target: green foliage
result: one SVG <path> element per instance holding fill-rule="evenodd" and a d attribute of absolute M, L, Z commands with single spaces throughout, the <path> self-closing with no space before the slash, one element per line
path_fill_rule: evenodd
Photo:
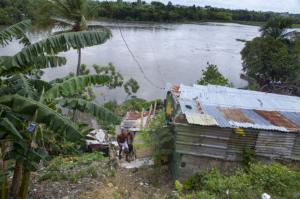
<path fill-rule="evenodd" d="M 205 194 L 213 198 L 225 199 L 230 198 L 234 199 L 243 198 L 247 199 L 260 198 L 262 193 L 269 193 L 274 198 L 280 199 L 289 198 L 298 198 L 300 193 L 300 172 L 279 164 L 264 165 L 260 164 L 251 165 L 249 171 L 238 170 L 233 176 L 223 176 L 218 170 L 214 169 L 206 173 L 202 172 L 198 173 L 187 180 L 184 184 L 184 190 L 189 191 L 196 191 L 197 194 Z M 195 196 L 195 194 L 191 194 L 186 197 Z"/>
<path fill-rule="evenodd" d="M 142 139 L 144 140 L 145 144 L 151 147 L 153 153 L 154 159 L 156 164 L 159 165 L 169 160 L 171 153 L 172 155 L 173 147 L 173 136 L 172 131 L 166 127 L 166 120 L 164 111 L 159 111 L 154 118 L 150 120 L 148 127 L 142 131 Z"/>
<path fill-rule="evenodd" d="M 137 92 L 139 89 L 140 88 L 138 82 L 132 78 L 131 78 L 124 84 L 124 88 L 125 92 L 129 95 L 132 95 L 133 93 L 137 93 Z"/>
<path fill-rule="evenodd" d="M 182 198 L 186 199 L 219 199 L 218 197 L 205 191 L 200 191 L 202 192 L 197 192 L 190 194 L 187 195 Z"/>
<path fill-rule="evenodd" d="M 112 121 L 116 118 L 112 113 L 101 107 L 89 101 L 71 98 L 67 99 L 65 97 L 74 97 L 87 89 L 85 88 L 94 84 L 102 85 L 109 82 L 110 78 L 106 76 L 96 75 L 86 75 L 74 78 L 70 76 L 53 82 L 45 82 L 40 79 L 42 73 L 40 69 L 46 67 L 55 67 L 65 63 L 65 58 L 58 57 L 53 54 L 73 48 L 88 46 L 103 42 L 107 37 L 100 32 L 92 31 L 93 32 L 71 33 L 62 33 L 29 45 L 25 43 L 26 47 L 14 56 L 4 56 L 0 57 L 0 73 L 1 77 L 0 86 L 0 124 L 1 128 L 0 132 L 1 136 L 0 145 L 5 148 L 5 152 L 2 156 L 2 161 L 14 160 L 24 171 L 23 177 L 20 176 L 21 172 L 15 172 L 14 180 L 19 180 L 23 182 L 20 188 L 14 187 L 17 184 L 12 182 L 13 190 L 19 191 L 22 198 L 26 198 L 28 190 L 30 176 L 30 172 L 38 169 L 41 160 L 45 160 L 51 152 L 60 150 L 60 154 L 74 149 L 75 143 L 83 142 L 87 131 L 60 113 L 58 103 L 60 102 L 65 106 L 86 111 L 104 120 Z M 2 41 L 5 44 L 13 38 L 25 33 L 26 22 L 9 27 L 0 33 Z M 97 175 L 95 168 L 90 167 L 71 176 L 70 180 L 76 180 L 86 173 L 91 173 L 95 178 Z M 7 142 L 10 145 L 2 145 Z"/>
<path fill-rule="evenodd" d="M 288 18 L 282 17 L 275 17 L 273 18 L 272 18 L 265 24 L 260 28 L 260 32 L 262 33 L 262 37 L 272 37 L 276 39 L 279 38 L 283 38 L 285 33 L 288 28 L 292 28 L 292 20 Z"/>
<path fill-rule="evenodd" d="M 13 112 L 27 116 L 30 121 L 36 113 L 38 113 L 36 117 L 36 122 L 45 124 L 54 131 L 59 132 L 65 132 L 69 139 L 75 141 L 82 139 L 82 137 L 77 128 L 75 124 L 71 122 L 68 118 L 64 117 L 55 111 L 44 104 L 22 96 L 18 95 L 8 95 L 0 97 L 0 104 L 6 105 L 6 106 L 10 107 Z"/>
<path fill-rule="evenodd" d="M 210 84 L 214 85 L 231 86 L 233 86 L 232 85 L 227 78 L 224 77 L 218 70 L 217 66 L 212 64 L 207 63 L 208 66 L 207 66 L 206 70 L 202 70 L 202 76 L 203 76 L 199 81 L 198 79 L 197 84 L 202 85 L 206 85 Z"/>
<path fill-rule="evenodd" d="M 253 163 L 254 159 L 255 152 L 252 149 L 248 148 L 244 148 L 242 154 L 242 162 L 246 169 L 247 170 L 249 170 L 252 163 Z"/>
<path fill-rule="evenodd" d="M 88 113 L 92 115 L 98 119 L 101 119 L 101 121 L 105 121 L 110 123 L 111 124 L 119 124 L 120 122 L 120 118 L 118 118 L 115 114 L 104 107 L 98 105 L 92 102 L 87 101 L 87 100 L 75 98 L 65 98 L 67 99 L 58 100 L 59 103 L 64 107 L 66 107 L 73 110 L 77 110 Z"/>
<path fill-rule="evenodd" d="M 62 27 L 68 27 L 68 29 L 85 29 L 88 20 L 98 17 L 122 20 L 151 21 L 155 21 L 159 22 L 166 21 L 221 21 L 264 22 L 274 16 L 279 16 L 275 13 L 251 11 L 247 10 L 234 10 L 218 8 L 214 8 L 209 6 L 204 7 L 196 6 L 183 6 L 173 5 L 170 1 L 167 5 L 160 2 L 145 3 L 144 1 L 133 2 L 119 1 L 93 1 L 87 0 L 65 1 L 30 0 L 2 0 L 0 3 L 0 25 L 5 24 L 10 24 L 15 23 L 25 18 L 28 18 L 38 22 L 43 25 L 47 24 L 47 25 L 55 23 Z M 294 23 L 298 23 L 298 16 L 292 18 Z M 77 24 L 73 28 L 71 24 Z"/>
<path fill-rule="evenodd" d="M 285 37 L 285 33 L 287 32 L 287 28 L 290 28 L 292 23 L 290 19 L 279 17 L 273 17 L 266 24 L 261 27 L 261 37 L 257 37 L 252 40 L 247 42 L 244 48 L 241 52 L 243 63 L 243 69 L 246 73 L 250 82 L 249 89 L 259 89 L 267 85 L 272 85 L 272 81 L 280 82 L 285 84 L 293 90 L 300 82 L 297 74 L 300 69 L 299 51 L 299 38 L 291 39 L 290 40 Z"/>
<path fill-rule="evenodd" d="M 108 160 L 99 152 L 96 152 L 92 153 L 86 153 L 75 156 L 71 156 L 67 157 L 59 156 L 52 159 L 47 168 L 50 170 L 55 170 L 68 169 L 84 165 L 89 165 L 94 162 L 97 161 L 101 161 Z"/>
<path fill-rule="evenodd" d="M 118 115 L 120 115 L 124 116 L 128 111 L 137 111 L 141 112 L 143 109 L 146 110 L 150 108 L 150 106 L 155 104 L 156 103 L 157 103 L 157 107 L 158 109 L 161 105 L 162 107 L 162 102 L 160 99 L 151 101 L 143 100 L 145 99 L 137 98 L 134 97 L 130 99 L 125 101 L 120 105 L 115 104 L 117 103 L 111 102 L 110 102 L 104 105 L 106 106 L 110 106 Z"/>
<path fill-rule="evenodd" d="M 183 186 L 177 179 L 175 182 L 175 188 L 180 194 L 183 190 Z"/>
<path fill-rule="evenodd" d="M 83 154 L 76 156 L 65 157 L 60 156 L 56 157 L 51 161 L 46 170 L 43 174 L 39 176 L 39 181 L 51 180 L 52 181 L 67 181 L 75 183 L 82 178 L 89 175 L 93 178 L 97 178 L 101 172 L 104 172 L 101 167 L 103 163 L 104 166 L 107 160 L 99 151 L 94 153 Z"/>
<path fill-rule="evenodd" d="M 47 99 L 53 99 L 59 97 L 59 96 L 70 97 L 80 93 L 80 92 L 85 90 L 85 88 L 91 85 L 102 85 L 102 86 L 110 81 L 110 77 L 101 75 L 80 75 L 82 76 L 77 76 L 69 78 L 65 80 L 60 83 L 55 83 L 46 93 Z"/>
<path fill-rule="evenodd" d="M 242 57 L 243 61 L 243 69 L 249 77 L 255 78 L 259 75 L 263 76 L 265 79 L 276 80 L 276 81 L 280 80 L 283 82 L 287 80 L 296 70 L 300 68 L 300 63 L 298 57 L 298 53 L 293 52 L 287 44 L 280 40 L 270 37 L 265 38 L 261 37 L 254 38 L 254 40 L 246 42 L 246 46 L 241 52 Z"/>
<path fill-rule="evenodd" d="M 94 64 L 93 67 L 98 75 L 106 75 L 111 77 L 110 82 L 106 85 L 111 89 L 119 87 L 123 85 L 123 76 L 116 70 L 115 66 L 111 63 L 109 63 L 108 66 L 101 66 Z"/>
<path fill-rule="evenodd" d="M 26 45 L 29 45 L 30 43 L 27 37 L 24 32 L 31 26 L 31 24 L 30 20 L 25 20 L 11 26 L 0 32 L 0 44 L 3 48 L 5 46 L 15 38 L 20 39 L 20 43 L 22 43 Z"/>
<path fill-rule="evenodd" d="M 167 5 L 163 3 L 156 1 L 151 2 L 150 4 L 146 3 L 130 2 L 115 2 L 112 1 L 108 2 L 99 2 L 100 7 L 98 12 L 98 16 L 106 18 L 122 20 L 149 21 L 163 22 L 167 21 L 171 22 L 178 21 L 255 21 L 260 22 L 267 21 L 271 17 L 277 15 L 274 13 L 269 13 L 259 12 L 244 10 L 233 10 L 218 8 L 214 8 L 209 6 L 205 7 L 195 6 L 187 6 L 173 5 L 170 1 Z"/>
<path fill-rule="evenodd" d="M 186 180 L 183 185 L 183 189 L 186 191 L 201 190 L 201 187 L 203 183 L 204 177 L 207 174 L 204 172 L 197 172 L 197 173 Z"/>
<path fill-rule="evenodd" d="M 35 60 L 35 58 L 45 53 L 52 54 L 56 54 L 60 52 L 64 52 L 70 50 L 71 48 L 76 49 L 93 46 L 104 43 L 108 39 L 110 38 L 110 34 L 105 31 L 85 31 L 81 32 L 70 32 L 58 34 L 47 38 L 30 45 L 24 48 L 18 53 L 14 57 L 14 61 L 20 65 L 20 66 L 25 65 L 29 63 L 33 63 Z"/>
<path fill-rule="evenodd" d="M 134 98 L 124 101 L 121 106 L 120 105 L 116 111 L 121 115 L 125 115 L 128 111 L 142 111 L 143 109 L 145 110 L 149 108 L 151 104 L 145 100 L 143 99 L 138 98 Z"/>

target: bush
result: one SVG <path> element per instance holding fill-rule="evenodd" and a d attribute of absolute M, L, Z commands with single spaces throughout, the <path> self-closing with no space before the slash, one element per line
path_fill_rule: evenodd
<path fill-rule="evenodd" d="M 186 195 L 186 198 L 216 198 L 225 199 L 229 198 L 233 199 L 237 199 L 241 198 L 246 199 L 260 198 L 263 192 L 270 194 L 275 199 L 282 199 L 286 198 L 295 199 L 300 198 L 300 172 L 291 169 L 278 163 L 275 163 L 270 165 L 252 164 L 247 172 L 244 170 L 237 170 L 235 174 L 231 176 L 223 176 L 218 170 L 214 169 L 206 173 L 200 172 L 188 179 L 183 186 L 184 191 L 196 191 L 195 193 Z"/>
<path fill-rule="evenodd" d="M 143 141 L 144 139 L 145 144 L 151 148 L 153 153 L 154 159 L 156 165 L 160 165 L 165 163 L 168 162 L 173 150 L 173 135 L 171 131 L 166 127 L 166 120 L 164 111 L 159 111 L 156 116 L 152 119 L 150 121 L 147 128 L 142 130 L 141 134 Z"/>
<path fill-rule="evenodd" d="M 101 166 L 103 161 L 108 159 L 98 152 L 90 153 L 84 154 L 77 156 L 73 156 L 65 157 L 59 156 L 51 160 L 51 161 L 44 173 L 40 174 L 39 181 L 51 180 L 52 181 L 68 180 L 74 183 L 80 179 L 84 177 L 89 175 L 93 178 L 97 178 L 99 176 L 99 172 L 103 172 Z"/>
<path fill-rule="evenodd" d="M 186 199 L 218 199 L 218 197 L 214 195 L 211 195 L 210 193 L 203 191 L 199 192 L 198 192 L 191 194 L 189 194 L 184 197 Z"/>
<path fill-rule="evenodd" d="M 229 80 L 222 75 L 219 71 L 217 66 L 212 64 L 207 63 L 208 66 L 207 66 L 206 70 L 202 70 L 202 78 L 196 82 L 198 83 L 196 84 L 202 85 L 206 85 L 210 84 L 214 85 L 218 85 L 232 87 L 232 85 Z"/>

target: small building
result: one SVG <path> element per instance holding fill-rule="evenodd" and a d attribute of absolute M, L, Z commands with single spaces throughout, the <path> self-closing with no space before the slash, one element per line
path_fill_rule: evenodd
<path fill-rule="evenodd" d="M 129 111 L 125 116 L 121 124 L 121 127 L 133 132 L 138 132 L 145 128 L 146 127 L 148 123 L 150 118 L 153 117 L 154 113 L 154 111 L 144 111 L 140 112 L 136 111 Z"/>
<path fill-rule="evenodd" d="M 274 160 L 291 161 L 300 161 L 300 98 L 296 97 L 245 90 L 212 85 L 204 86 L 197 85 L 191 86 L 179 85 L 181 86 L 171 86 L 168 92 L 166 102 L 166 112 L 169 121 L 169 125 L 174 133 L 175 141 L 175 147 L 172 160 L 172 172 L 174 179 L 178 179 L 183 180 L 200 170 L 205 170 L 216 167 L 225 173 L 231 172 L 241 165 L 243 158 L 243 153 L 248 149 L 253 152 L 257 161 L 269 162 Z"/>
<path fill-rule="evenodd" d="M 135 133 L 134 144 L 137 159 L 138 158 L 148 158 L 152 156 L 152 153 L 151 148 L 145 145 L 144 140 L 139 136 L 141 131 L 146 128 L 150 120 L 155 114 L 155 109 L 152 109 L 151 106 L 149 111 L 144 111 L 140 112 L 136 111 L 129 111 L 124 117 L 120 127 L 123 128 L 127 129 L 128 131 L 133 132 Z M 156 107 L 156 106 L 157 105 L 153 106 Z"/>

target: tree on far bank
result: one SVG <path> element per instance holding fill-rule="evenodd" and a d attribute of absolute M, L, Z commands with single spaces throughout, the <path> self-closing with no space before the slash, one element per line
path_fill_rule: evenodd
<path fill-rule="evenodd" d="M 203 74 L 201 79 L 197 81 L 197 84 L 202 85 L 206 85 L 210 84 L 215 85 L 228 86 L 232 86 L 232 85 L 229 80 L 222 75 L 219 71 L 216 65 L 211 64 L 207 63 L 208 66 L 207 67 L 205 70 L 202 70 Z"/>

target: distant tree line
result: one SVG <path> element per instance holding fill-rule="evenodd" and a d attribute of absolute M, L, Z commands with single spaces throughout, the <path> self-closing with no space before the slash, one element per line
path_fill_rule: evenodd
<path fill-rule="evenodd" d="M 271 18 L 278 15 L 278 13 L 268 12 L 262 12 L 243 10 L 235 10 L 216 8 L 209 6 L 202 7 L 193 5 L 194 6 L 185 6 L 173 5 L 170 1 L 167 5 L 157 1 L 152 1 L 150 4 L 143 1 L 127 2 L 121 0 L 115 1 L 103 1 L 87 0 L 89 4 L 89 7 L 95 7 L 99 6 L 102 8 L 98 10 L 96 17 L 102 18 L 123 20 L 136 21 L 174 22 L 191 21 L 223 21 L 227 22 L 234 21 L 266 22 Z M 40 17 L 38 10 L 45 4 L 47 0 L 0 0 L 0 25 L 5 25 L 14 23 L 26 18 L 27 19 L 38 19 Z M 300 23 L 300 19 L 298 15 L 290 17 L 294 23 Z"/>
<path fill-rule="evenodd" d="M 13 24 L 25 19 L 34 19 L 37 17 L 36 12 L 41 6 L 46 1 L 44 0 L 0 0 L 0 25 L 8 25 Z"/>
<path fill-rule="evenodd" d="M 157 1 L 153 1 L 149 4 L 143 1 L 132 2 L 125 2 L 121 1 L 115 2 L 109 2 L 105 1 L 103 2 L 97 2 L 103 6 L 98 12 L 98 16 L 107 18 L 127 20 L 148 21 L 166 22 L 181 21 L 250 21 L 263 22 L 267 21 L 271 18 L 278 14 L 270 12 L 260 12 L 244 10 L 234 10 L 218 8 L 211 7 L 209 6 L 203 7 L 192 5 L 194 6 L 184 6 L 174 5 L 170 2 L 166 5 L 162 3 Z M 298 21 L 294 17 L 295 22 Z"/>

